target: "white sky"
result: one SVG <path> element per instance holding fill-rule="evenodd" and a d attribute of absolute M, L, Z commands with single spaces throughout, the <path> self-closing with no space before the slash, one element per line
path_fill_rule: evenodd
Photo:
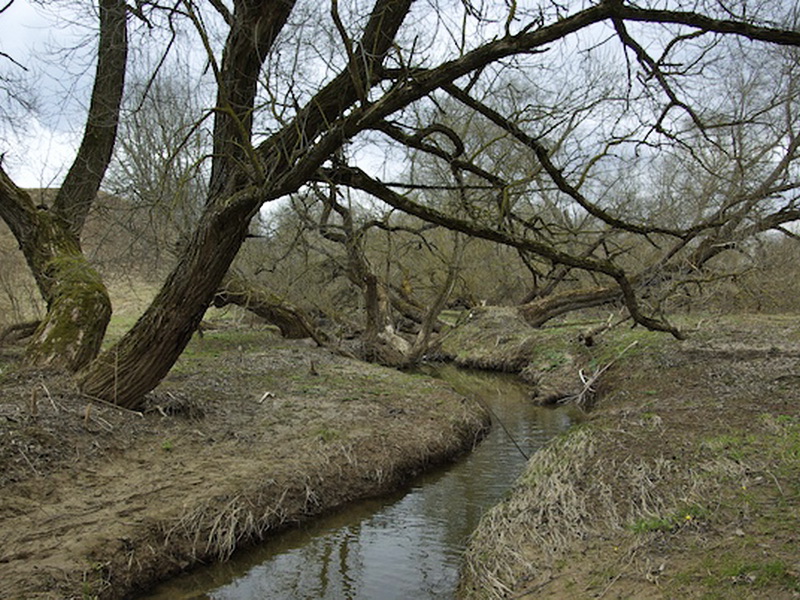
<path fill-rule="evenodd" d="M 56 53 L 56 49 L 78 45 L 82 29 L 74 25 L 67 12 L 70 8 L 63 4 L 45 10 L 26 0 L 15 0 L 11 6 L 0 15 L 0 51 L 10 56 L 27 68 L 27 73 L 0 58 L 3 73 L 25 79 L 37 108 L 33 115 L 19 115 L 17 131 L 12 131 L 7 127 L 0 128 L 0 153 L 5 153 L 3 168 L 20 187 L 46 187 L 58 185 L 72 162 L 80 137 L 79 129 L 85 109 L 83 103 L 88 94 L 92 65 L 86 62 L 86 54 L 81 50 L 70 54 Z M 4 96 L 1 102 L 9 102 Z"/>

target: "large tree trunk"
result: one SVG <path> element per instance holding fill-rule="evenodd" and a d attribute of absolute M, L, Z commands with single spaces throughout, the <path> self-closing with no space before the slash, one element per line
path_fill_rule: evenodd
<path fill-rule="evenodd" d="M 239 144 L 248 158 L 243 165 L 233 156 L 215 154 L 210 195 L 203 215 L 174 269 L 149 307 L 132 329 L 116 344 L 97 358 L 79 376 L 79 384 L 85 393 L 129 407 L 139 406 L 144 395 L 158 384 L 181 354 L 210 304 L 245 237 L 250 220 L 263 203 L 294 191 L 308 179 L 346 138 L 343 132 L 324 137 L 326 144 L 311 145 L 365 92 L 357 84 L 375 84 L 374 69 L 380 65 L 411 5 L 411 0 L 377 0 L 362 37 L 358 55 L 346 70 L 321 89 L 297 115 L 293 122 L 255 148 L 250 146 L 249 115 L 252 110 L 259 70 L 250 61 L 256 58 L 261 62 L 267 56 L 271 42 L 282 21 L 271 13 L 291 10 L 292 2 L 253 1 L 236 3 L 236 14 L 230 17 L 234 25 L 227 40 L 222 70 L 234 72 L 222 75 L 226 89 L 220 91 L 217 119 L 231 120 L 231 126 L 215 127 L 215 137 L 229 138 L 230 142 L 216 139 L 214 147 L 225 153 L 230 144 Z M 248 69 L 239 71 L 236 63 L 244 56 L 248 57 Z M 262 20 L 271 24 L 269 32 L 259 30 Z"/>
<path fill-rule="evenodd" d="M 78 377 L 79 386 L 88 395 L 105 399 L 129 408 L 138 406 L 145 394 L 154 388 L 169 371 L 187 345 L 219 287 L 247 232 L 250 215 L 237 213 L 230 210 L 212 210 L 206 212 L 184 253 L 147 310 L 132 328 L 122 339 L 91 363 Z"/>
<path fill-rule="evenodd" d="M 51 247 L 58 249 L 44 262 L 43 276 L 53 280 L 47 300 L 48 304 L 47 313 L 28 344 L 25 357 L 26 364 L 34 366 L 51 366 L 76 371 L 89 363 L 99 352 L 112 311 L 108 292 L 99 274 L 88 262 L 78 246 L 61 230 L 54 228 L 51 232 Z"/>
<path fill-rule="evenodd" d="M 561 315 L 578 310 L 600 306 L 606 304 L 623 300 L 622 292 L 618 286 L 607 286 L 590 289 L 584 289 L 554 294 L 541 298 L 520 306 L 520 312 L 527 323 L 534 327 L 540 327 L 550 320 Z"/>
<path fill-rule="evenodd" d="M 111 306 L 108 293 L 99 274 L 87 261 L 81 250 L 78 238 L 68 223 L 42 207 L 35 207 L 29 194 L 15 185 L 0 168 L 0 214 L 9 226 L 18 241 L 47 305 L 47 312 L 26 349 L 25 363 L 30 366 L 66 368 L 75 371 L 86 365 L 98 354 L 111 314 Z"/>

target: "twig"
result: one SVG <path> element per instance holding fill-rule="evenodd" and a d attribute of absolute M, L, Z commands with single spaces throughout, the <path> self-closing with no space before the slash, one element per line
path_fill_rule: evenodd
<path fill-rule="evenodd" d="M 613 578 L 599 595 L 597 598 L 603 598 L 606 594 L 617 581 L 621 578 L 624 573 L 624 569 L 627 569 L 631 565 L 633 561 L 636 556 L 636 548 L 631 553 L 629 559 L 627 563 L 614 578 Z"/>
<path fill-rule="evenodd" d="M 106 420 L 101 417 L 94 415 L 90 415 L 89 418 L 93 421 L 99 424 L 101 427 L 107 431 L 114 431 L 114 426 Z"/>
<path fill-rule="evenodd" d="M 575 395 L 569 396 L 560 401 L 560 403 L 574 402 L 581 407 L 585 405 L 587 395 L 595 391 L 593 386 L 602 374 L 607 370 L 630 349 L 638 344 L 638 340 L 635 340 L 626 347 L 612 360 L 602 367 L 596 370 L 591 377 L 586 377 L 582 369 L 578 372 L 584 386 L 582 390 Z"/>
<path fill-rule="evenodd" d="M 17 447 L 20 453 L 26 462 L 32 470 L 37 476 L 41 476 L 41 473 L 37 470 L 33 464 L 22 449 L 20 446 Z"/>
<path fill-rule="evenodd" d="M 31 397 L 29 403 L 29 412 L 31 417 L 35 419 L 38 415 L 38 404 L 37 389 L 34 387 L 31 391 Z"/>
<path fill-rule="evenodd" d="M 52 396 L 44 382 L 40 382 L 40 384 L 44 390 L 51 404 L 56 412 L 60 412 L 55 402 L 52 397 Z"/>
<path fill-rule="evenodd" d="M 125 412 L 131 413 L 140 417 L 144 418 L 144 413 L 135 410 L 129 409 L 105 400 L 101 398 L 90 395 L 82 392 L 81 395 L 91 400 Z"/>

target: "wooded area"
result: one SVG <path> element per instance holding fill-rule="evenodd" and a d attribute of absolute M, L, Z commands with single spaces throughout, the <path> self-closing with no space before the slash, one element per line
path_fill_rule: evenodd
<path fill-rule="evenodd" d="M 238 304 L 261 315 L 290 337 L 301 336 L 389 365 L 411 365 L 433 349 L 443 310 L 487 303 L 519 305 L 524 318 L 537 327 L 569 311 L 611 304 L 635 324 L 681 336 L 666 316 L 672 308 L 693 304 L 708 286 L 738 285 L 751 269 L 785 268 L 796 244 L 800 59 L 797 5 L 793 2 L 613 0 L 475 4 L 462 2 L 252 0 L 160 3 L 99 0 L 95 72 L 81 146 L 58 191 L 44 202 L 17 185 L 0 165 L 0 215 L 15 237 L 47 309 L 25 352 L 27 365 L 69 368 L 86 395 L 134 409 L 171 369 L 211 305 Z M 105 210 L 123 231 L 148 247 L 140 262 L 151 261 L 160 290 L 134 326 L 114 345 L 100 352 L 112 307 L 103 277 L 87 252 L 87 219 Z M 3 72 L 17 76 L 21 58 L 0 54 Z M 14 76 L 0 78 L 8 103 L 17 103 Z M 186 44 L 206 52 L 201 61 L 186 54 Z M 6 127 L 3 141 L 9 147 L 15 134 Z M 97 200 L 101 186 L 113 199 Z"/>

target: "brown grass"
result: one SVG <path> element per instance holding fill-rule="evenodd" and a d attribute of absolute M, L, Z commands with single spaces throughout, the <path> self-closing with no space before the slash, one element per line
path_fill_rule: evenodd
<path fill-rule="evenodd" d="M 724 320 L 686 344 L 666 343 L 617 366 L 606 384 L 606 396 L 588 422 L 535 455 L 509 498 L 486 515 L 470 543 L 461 589 L 465 598 L 590 598 L 600 597 L 649 598 L 794 598 L 800 593 L 800 567 L 795 552 L 800 520 L 800 417 L 795 388 L 785 383 L 795 374 L 800 353 L 796 329 L 787 331 L 785 319 Z"/>

